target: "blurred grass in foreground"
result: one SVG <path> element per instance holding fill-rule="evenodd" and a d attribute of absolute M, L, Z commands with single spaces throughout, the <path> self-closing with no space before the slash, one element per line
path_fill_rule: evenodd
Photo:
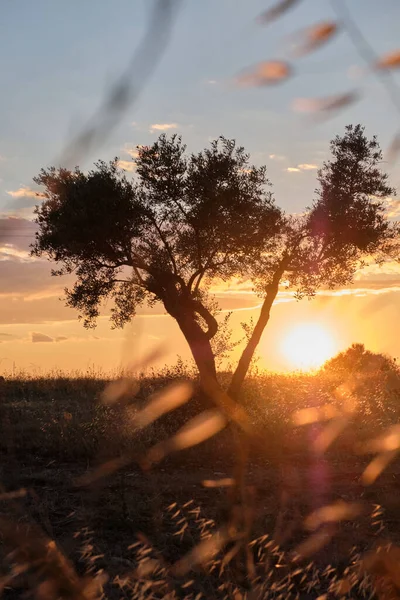
<path fill-rule="evenodd" d="M 133 460 L 87 485 L 81 479 L 103 464 L 113 464 L 123 456 L 142 457 L 152 446 L 170 438 L 187 422 L 205 409 L 194 373 L 182 363 L 156 373 L 148 371 L 126 381 L 117 404 L 104 404 L 104 390 L 123 373 L 77 372 L 68 376 L 57 371 L 40 378 L 21 373 L 0 382 L 1 476 L 4 491 L 0 499 L 0 525 L 4 547 L 15 549 L 1 558 L 5 597 L 20 597 L 21 590 L 34 589 L 39 600 L 58 598 L 101 598 L 103 585 L 106 598 L 261 598 L 375 598 L 396 598 L 397 550 L 391 543 L 400 541 L 396 466 L 374 471 L 374 485 L 364 487 L 360 478 L 373 453 L 379 452 L 376 460 L 397 449 L 400 417 L 400 375 L 396 362 L 356 346 L 315 373 L 278 374 L 253 371 L 243 389 L 243 403 L 251 422 L 265 437 L 265 454 L 253 452 L 249 465 L 248 482 L 255 530 L 250 546 L 255 568 L 251 590 L 232 564 L 241 544 L 222 527 L 232 466 L 235 461 L 228 429 L 201 444 L 172 455 L 145 474 Z M 192 399 L 139 431 L 134 427 L 136 415 L 149 405 L 149 399 L 175 382 L 191 380 L 195 391 Z M 229 382 L 230 373 L 220 374 L 222 388 Z"/>

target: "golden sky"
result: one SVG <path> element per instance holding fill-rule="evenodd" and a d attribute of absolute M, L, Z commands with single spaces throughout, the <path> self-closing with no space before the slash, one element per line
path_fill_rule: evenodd
<path fill-rule="evenodd" d="M 13 367 L 38 373 L 53 370 L 117 369 L 123 362 L 136 361 L 151 350 L 159 347 L 163 353 L 155 366 L 174 363 L 178 354 L 186 360 L 190 356 L 185 340 L 173 319 L 164 313 L 162 306 L 142 310 L 125 330 L 111 330 L 107 316 L 107 306 L 95 330 L 87 331 L 77 319 L 75 311 L 65 307 L 62 300 L 63 288 L 69 280 L 50 276 L 50 263 L 29 257 L 28 250 L 33 224 L 30 220 L 6 218 L 0 221 L 0 228 L 9 227 L 8 242 L 3 241 L 0 247 L 0 270 L 2 277 L 0 300 L 0 372 L 10 372 Z M 295 301 L 291 292 L 282 289 L 273 308 L 270 321 L 259 346 L 260 366 L 276 370 L 289 370 L 295 367 L 282 346 L 284 341 L 299 324 L 322 327 L 330 337 L 334 352 L 342 350 L 354 342 L 363 342 L 370 350 L 389 353 L 393 356 L 400 355 L 398 328 L 400 313 L 400 267 L 393 263 L 378 267 L 373 265 L 358 274 L 354 284 L 346 289 L 322 290 L 314 300 Z M 233 281 L 223 287 L 216 286 L 214 291 L 223 312 L 232 311 L 231 323 L 235 338 L 241 337 L 241 322 L 257 318 L 260 300 L 253 293 L 250 285 Z M 237 359 L 239 348 L 232 357 L 233 362 Z"/>
<path fill-rule="evenodd" d="M 177 353 L 188 358 L 187 346 L 174 321 L 159 308 L 138 315 L 126 331 L 111 331 L 105 311 L 94 331 L 86 331 L 60 299 L 66 280 L 50 277 L 50 264 L 29 257 L 28 250 L 33 238 L 32 207 L 39 201 L 32 179 L 43 166 L 54 164 L 75 132 L 92 117 L 110 85 L 130 63 L 135 44 L 146 32 L 150 2 L 119 1 L 117 12 L 113 3 L 98 0 L 96 6 L 75 0 L 65 3 L 39 1 L 7 4 L 1 16 L 0 56 L 7 57 L 2 74 L 0 113 L 0 373 L 14 368 L 38 371 L 118 367 L 121 362 L 162 344 L 166 350 L 160 364 L 175 362 Z M 329 141 L 349 123 L 365 124 L 368 137 L 376 133 L 384 151 L 388 149 L 399 126 L 399 115 L 382 84 L 370 74 L 351 38 L 339 27 L 337 36 L 296 64 L 291 77 L 281 85 L 240 89 L 232 83 L 240 72 L 263 61 L 284 57 L 289 37 L 313 24 L 338 19 L 327 0 L 302 1 L 269 28 L 262 28 L 255 18 L 266 8 L 264 0 L 241 2 L 206 0 L 183 3 L 167 48 L 151 80 L 101 146 L 78 162 L 84 171 L 99 158 L 107 160 L 119 155 L 121 167 L 130 175 L 135 145 L 151 144 L 159 133 L 181 133 L 189 151 L 198 151 L 220 135 L 235 139 L 248 150 L 255 165 L 266 164 L 277 204 L 289 213 L 300 213 L 313 202 L 317 170 L 329 156 Z M 358 275 L 354 285 L 344 290 L 322 291 L 315 300 L 296 302 L 288 292 L 281 291 L 260 346 L 261 366 L 288 370 L 294 366 L 282 349 L 282 343 L 301 322 L 326 328 L 336 352 L 355 342 L 363 342 L 369 349 L 399 356 L 400 266 L 387 264 L 380 269 L 371 268 Z M 348 8 L 377 57 L 397 50 L 400 7 L 398 0 L 388 0 L 386 10 L 374 0 L 354 0 Z M 233 283 L 226 289 L 215 289 L 222 310 L 233 310 L 232 325 L 236 335 L 240 335 L 240 321 L 257 318 L 258 300 L 247 286 Z M 331 97 L 355 91 L 357 101 L 316 124 L 294 110 L 300 99 Z M 384 163 L 394 187 L 400 188 L 400 165 Z M 388 199 L 388 209 L 392 218 L 400 218 L 400 200 Z M 393 73 L 393 86 L 400 84 L 399 70 Z"/>

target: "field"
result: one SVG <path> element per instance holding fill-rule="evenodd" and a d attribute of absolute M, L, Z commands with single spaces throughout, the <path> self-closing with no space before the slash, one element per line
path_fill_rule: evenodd
<path fill-rule="evenodd" d="M 246 580 L 217 550 L 213 559 L 180 577 L 170 575 L 169 567 L 219 528 L 227 513 L 227 489 L 211 482 L 231 477 L 235 458 L 230 432 L 225 430 L 200 445 L 172 454 L 146 472 L 138 466 L 149 448 L 162 439 L 168 439 L 202 408 L 198 392 L 190 401 L 137 433 L 132 423 L 133 415 L 146 405 L 150 396 L 183 375 L 166 371 L 158 375 L 142 376 L 137 394 L 126 391 L 120 403 L 109 406 L 101 398 L 110 381 L 92 376 L 35 378 L 14 377 L 0 383 L 2 515 L 14 522 L 38 526 L 74 563 L 78 573 L 107 572 L 106 597 L 163 598 L 246 597 Z M 242 399 L 249 416 L 265 439 L 265 449 L 253 449 L 248 469 L 248 486 L 251 502 L 253 553 L 258 574 L 258 598 L 315 598 L 339 590 L 338 597 L 364 598 L 371 596 L 371 574 L 359 576 L 360 556 L 382 539 L 400 542 L 399 500 L 397 496 L 400 472 L 395 460 L 369 485 L 363 485 L 361 476 L 375 453 L 361 453 L 361 449 L 400 420 L 400 384 L 397 370 L 374 369 L 355 375 L 341 371 L 286 375 L 255 373 L 247 382 Z M 317 509 L 341 501 L 345 507 L 357 506 L 357 515 L 327 525 L 327 542 L 299 563 L 292 562 L 293 551 L 313 534 L 304 525 L 304 519 Z M 120 469 L 103 467 L 128 456 Z M 334 407 L 336 412 L 307 411 L 322 406 Z M 21 491 L 21 497 L 11 498 L 9 493 Z M 6 597 L 17 597 L 6 587 Z M 345 408 L 351 397 L 352 411 Z M 101 478 L 89 477 L 99 471 Z M 300 425 L 306 419 L 315 421 Z"/>

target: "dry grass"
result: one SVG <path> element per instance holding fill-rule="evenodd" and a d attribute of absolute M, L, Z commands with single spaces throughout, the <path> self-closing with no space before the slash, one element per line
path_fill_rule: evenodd
<path fill-rule="evenodd" d="M 190 403 L 155 423 L 139 435 L 126 421 L 121 423 L 121 403 L 109 406 L 101 401 L 103 391 L 113 378 L 92 372 L 76 373 L 71 377 L 61 373 L 54 373 L 41 377 L 31 377 L 23 373 L 0 383 L 0 417 L 7 426 L 7 435 L 0 440 L 0 447 L 3 451 L 34 452 L 38 455 L 66 460 L 95 457 L 101 445 L 115 446 L 117 452 L 127 444 L 137 446 L 143 443 L 154 443 L 166 436 L 170 436 L 192 416 L 196 415 L 201 409 L 200 399 L 196 393 Z M 292 443 L 301 430 L 293 428 L 293 416 L 299 409 L 341 404 L 336 392 L 343 385 L 343 374 L 328 373 L 308 374 L 273 374 L 261 372 L 249 378 L 244 387 L 243 403 L 251 422 L 262 426 L 266 432 L 273 429 L 280 444 Z M 357 410 L 352 428 L 352 437 L 360 439 L 385 428 L 400 421 L 400 379 L 391 373 L 377 370 L 352 379 L 351 392 L 357 403 Z M 157 391 L 161 391 L 174 382 L 186 379 L 182 368 L 177 371 L 166 369 L 164 373 L 140 376 L 138 392 L 134 396 L 129 389 L 125 390 L 124 406 L 129 405 L 132 416 L 146 405 L 148 398 Z M 229 375 L 221 374 L 220 380 L 229 379 Z"/>
<path fill-rule="evenodd" d="M 139 378 L 139 386 L 125 387 L 120 403 L 109 405 L 100 400 L 109 378 L 97 379 L 94 373 L 70 378 L 57 374 L 44 378 L 15 377 L 1 383 L 0 417 L 4 434 L 0 439 L 3 492 L 0 496 L 1 529 L 5 547 L 2 579 L 6 597 L 19 597 L 22 589 L 35 589 L 37 598 L 100 597 L 103 584 L 107 598 L 134 598 L 369 598 L 378 587 L 380 598 L 396 597 L 397 556 L 389 545 L 400 538 L 396 486 L 400 475 L 395 462 L 385 469 L 374 484 L 365 488 L 360 478 L 373 453 L 380 452 L 387 428 L 400 422 L 400 393 L 395 372 L 376 369 L 357 376 L 334 372 L 288 375 L 258 373 L 249 379 L 244 389 L 244 406 L 254 426 L 265 435 L 266 452 L 255 451 L 251 457 L 247 483 L 252 504 L 253 540 L 249 545 L 253 563 L 251 579 L 245 569 L 240 572 L 235 561 L 240 549 L 241 533 L 223 526 L 233 462 L 229 432 L 222 432 L 198 446 L 173 454 L 146 474 L 134 462 L 162 440 L 168 440 L 204 408 L 196 391 L 192 399 L 150 423 L 149 397 L 160 414 L 169 404 L 156 394 L 184 376 L 182 369 Z M 377 439 L 365 455 L 361 451 L 372 438 Z M 102 476 L 82 483 L 100 468 Z M 397 441 L 392 429 L 390 444 Z"/>

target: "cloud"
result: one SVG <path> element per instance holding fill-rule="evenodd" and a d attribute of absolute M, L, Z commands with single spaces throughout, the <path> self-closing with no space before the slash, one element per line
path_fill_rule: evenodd
<path fill-rule="evenodd" d="M 70 308 L 66 307 L 64 303 L 57 298 L 59 297 L 38 300 L 28 306 L 25 299 L 20 297 L 2 297 L 0 294 L 0 325 L 26 325 L 30 327 L 44 325 L 54 322 L 59 323 L 69 321 L 76 323 L 77 317 L 77 312 Z"/>
<path fill-rule="evenodd" d="M 217 84 L 217 80 L 213 79 L 209 79 L 205 82 L 209 85 L 213 85 Z"/>
<path fill-rule="evenodd" d="M 299 172 L 304 171 L 317 170 L 318 166 L 314 164 L 306 163 L 301 163 L 303 164 L 299 164 L 295 167 L 289 167 L 285 170 L 288 172 Z"/>
<path fill-rule="evenodd" d="M 13 244 L 9 244 L 1 245 L 0 243 L 0 261 L 13 259 L 17 259 L 23 261 L 27 261 L 31 262 L 38 259 L 31 256 L 27 251 L 18 249 Z"/>
<path fill-rule="evenodd" d="M 303 164 L 299 164 L 298 167 L 299 169 L 308 171 L 309 170 L 317 170 L 318 168 L 318 166 L 314 164 L 304 163 Z"/>
<path fill-rule="evenodd" d="M 390 218 L 395 218 L 400 217 L 400 198 L 394 198 L 388 197 L 390 198 L 386 198 L 386 203 L 388 212 L 387 215 Z"/>
<path fill-rule="evenodd" d="M 380 296 L 385 294 L 394 293 L 400 293 L 400 285 L 390 285 L 385 287 L 374 285 L 376 286 L 369 286 L 367 281 L 362 283 L 364 283 L 363 287 L 354 287 L 335 290 L 322 290 L 318 292 L 318 296 L 328 296 L 332 297 L 353 296 L 361 297 L 374 296 Z"/>
<path fill-rule="evenodd" d="M 31 234 L 33 238 L 35 232 L 37 229 L 37 225 L 33 222 L 31 220 L 20 217 L 16 217 L 11 215 L 6 215 L 2 214 L 4 215 L 0 215 L 0 230 L 1 240 L 4 240 L 4 236 L 8 235 L 12 236 L 13 233 L 22 234 Z"/>
<path fill-rule="evenodd" d="M 136 160 L 139 155 L 139 149 L 143 147 L 142 145 L 134 145 L 126 143 L 122 149 L 122 152 L 129 155 L 133 160 L 125 160 L 121 159 L 117 162 L 119 167 L 126 171 L 132 172 L 136 170 Z"/>
<path fill-rule="evenodd" d="M 51 337 L 47 335 L 43 334 L 39 332 L 32 332 L 31 335 L 31 340 L 33 343 L 52 342 L 55 340 Z"/>
<path fill-rule="evenodd" d="M 139 153 L 139 149 L 143 147 L 142 145 L 133 146 L 130 144 L 125 144 L 122 150 L 122 151 L 130 156 L 134 159 L 138 158 Z"/>
<path fill-rule="evenodd" d="M 30 245 L 34 240 L 34 236 L 38 226 L 30 220 L 19 217 L 3 216 L 0 215 L 0 254 L 3 254 L 3 258 L 12 259 L 27 259 L 30 249 Z"/>
<path fill-rule="evenodd" d="M 8 209 L 0 213 L 0 220 L 4 218 L 18 218 L 30 220 L 34 217 L 34 206 L 30 202 L 28 206 L 22 206 L 18 207 L 14 205 L 14 201 L 12 201 L 12 206 L 9 202 L 5 208 Z"/>
<path fill-rule="evenodd" d="M 118 163 L 117 163 L 120 168 L 126 171 L 133 172 L 135 169 L 136 171 L 136 165 L 134 161 L 118 160 Z"/>
<path fill-rule="evenodd" d="M 387 282 L 394 282 L 399 285 L 400 281 L 400 262 L 393 260 L 380 264 L 373 262 L 366 265 L 356 273 L 355 280 L 357 283 L 361 281 L 378 285 L 387 284 Z"/>
<path fill-rule="evenodd" d="M 33 190 L 30 187 L 26 186 L 22 186 L 18 189 L 13 191 L 12 190 L 5 192 L 9 195 L 14 198 L 43 198 L 45 197 L 43 193 Z"/>
<path fill-rule="evenodd" d="M 174 129 L 177 129 L 178 125 L 177 123 L 157 123 L 150 125 L 150 130 L 153 134 L 156 131 L 166 131 Z"/>
<path fill-rule="evenodd" d="M 11 341 L 19 338 L 18 337 L 17 335 L 2 332 L 0 332 L 0 341 Z"/>
<path fill-rule="evenodd" d="M 14 213 L 22 208 L 32 208 L 42 200 L 46 197 L 42 192 L 33 189 L 27 186 L 22 186 L 16 190 L 9 190 L 6 192 L 12 199 L 6 207 L 6 209 Z"/>
<path fill-rule="evenodd" d="M 68 287 L 72 284 L 74 280 L 72 276 L 57 277 L 51 277 L 51 264 L 45 260 L 37 260 L 33 261 L 21 260 L 10 257 L 10 260 L 0 260 L 0 298 L 20 298 L 24 301 L 46 298 L 62 296 L 64 287 Z"/>
<path fill-rule="evenodd" d="M 60 342 L 67 341 L 69 338 L 65 336 L 57 336 L 55 339 L 56 342 Z"/>
<path fill-rule="evenodd" d="M 275 160 L 280 161 L 285 160 L 285 156 L 276 154 L 269 154 L 269 158 L 272 160 Z"/>

